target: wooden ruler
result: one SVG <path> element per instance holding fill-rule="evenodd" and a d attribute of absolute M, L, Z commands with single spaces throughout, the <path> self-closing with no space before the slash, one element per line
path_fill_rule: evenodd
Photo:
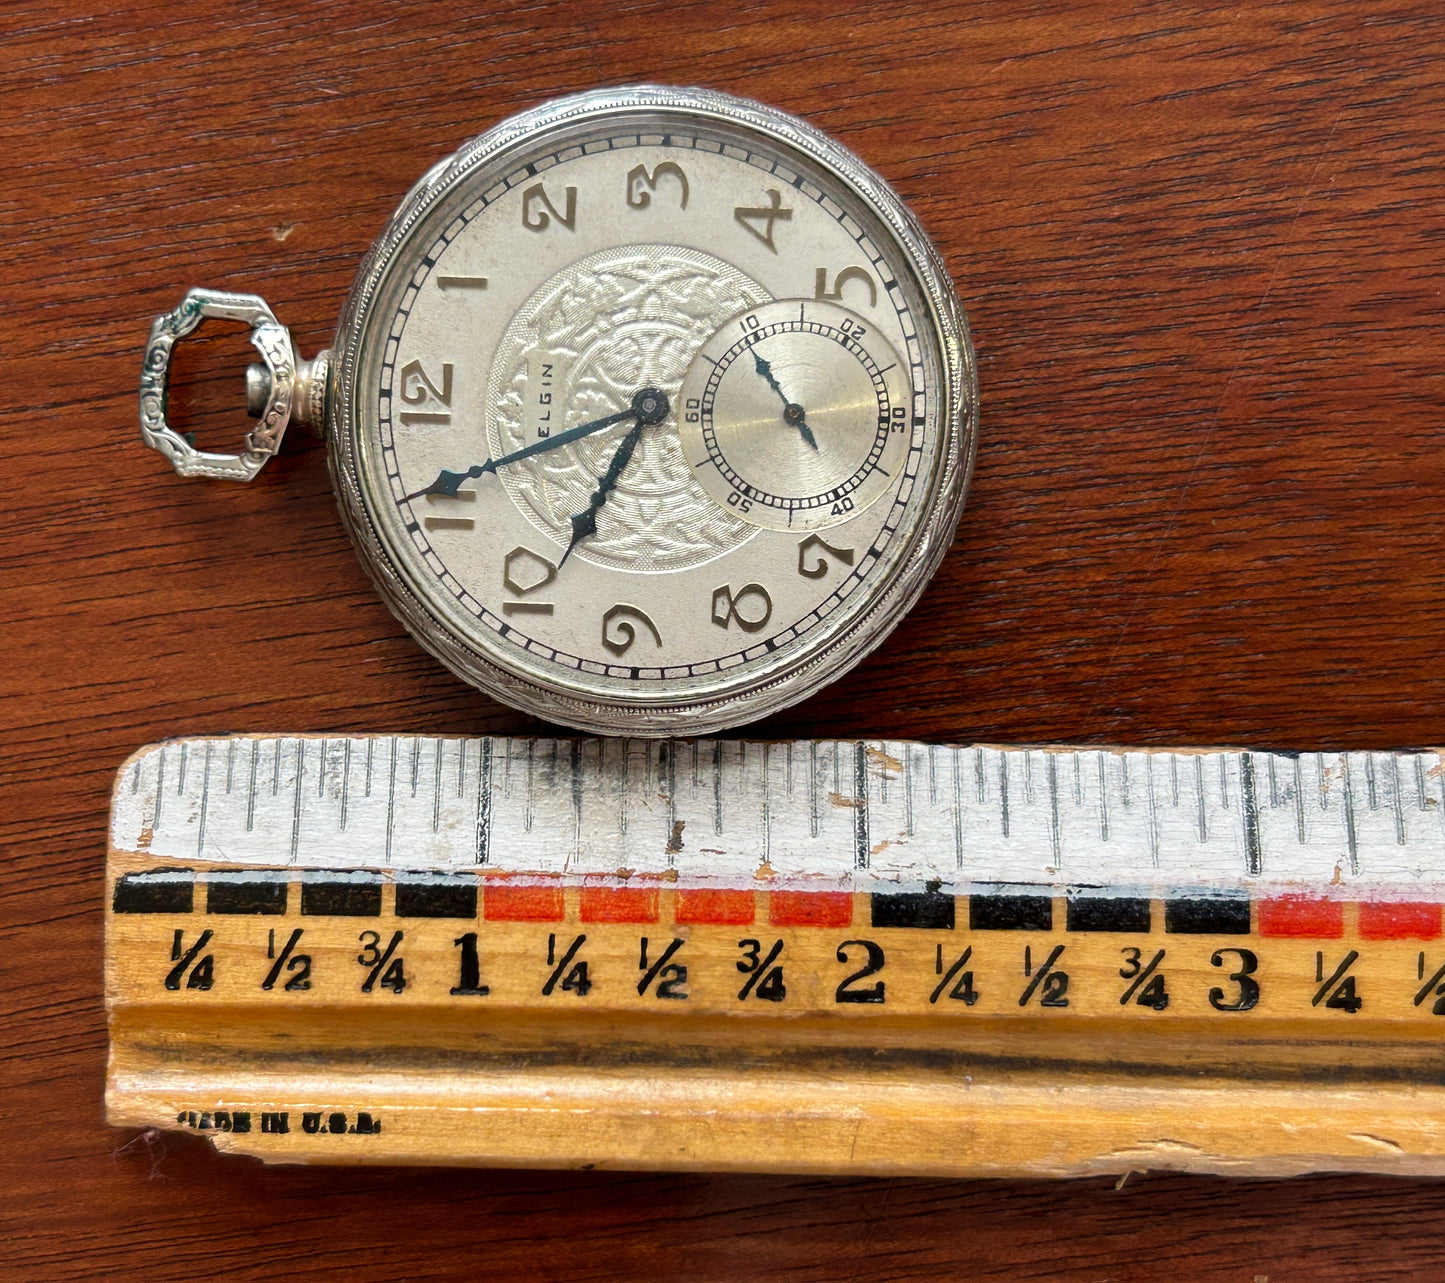
<path fill-rule="evenodd" d="M 107 893 L 108 1118 L 119 1125 L 183 1128 L 267 1161 L 465 1163 L 844 1172 L 1073 1175 L 1150 1168 L 1279 1174 L 1317 1170 L 1445 1172 L 1445 1087 L 1438 1085 L 1445 1023 L 1445 774 L 1439 753 L 1178 752 L 954 747 L 911 743 L 243 737 L 173 742 L 141 750 L 119 773 L 113 799 Z"/>

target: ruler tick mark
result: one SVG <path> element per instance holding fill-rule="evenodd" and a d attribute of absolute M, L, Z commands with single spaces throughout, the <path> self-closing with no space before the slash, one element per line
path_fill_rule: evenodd
<path fill-rule="evenodd" d="M 232 790 L 235 739 L 227 739 L 227 759 L 225 791 L 228 796 Z"/>
<path fill-rule="evenodd" d="M 1388 757 L 1391 777 L 1391 788 L 1397 845 L 1404 846 L 1406 842 L 1405 820 L 1398 757 L 1391 753 Z"/>
<path fill-rule="evenodd" d="M 478 769 L 477 799 L 474 826 L 475 838 L 474 863 L 479 866 L 488 863 L 490 848 L 491 799 L 491 786 L 493 766 L 494 739 L 489 737 L 482 741 Z"/>
<path fill-rule="evenodd" d="M 340 832 L 345 832 L 347 823 L 347 815 L 349 795 L 349 781 L 352 745 L 352 740 L 348 737 L 344 742 L 343 752 L 342 779 L 339 812 L 339 822 L 338 827 Z"/>
<path fill-rule="evenodd" d="M 770 776 L 769 763 L 771 744 L 764 741 L 761 763 L 761 811 L 762 833 L 762 862 L 767 865 L 770 861 Z"/>
<path fill-rule="evenodd" d="M 953 822 L 955 853 L 955 868 L 962 869 L 964 860 L 963 853 L 963 817 L 961 749 L 951 748 L 953 799 Z"/>
<path fill-rule="evenodd" d="M 713 780 L 714 802 L 714 829 L 715 835 L 721 835 L 723 831 L 723 791 L 722 768 L 722 741 L 713 741 Z"/>
<path fill-rule="evenodd" d="M 164 782 L 167 748 L 163 745 L 160 750 L 158 758 L 157 779 L 155 801 L 152 822 L 153 833 L 159 832 L 160 821 L 162 810 L 162 803 L 164 792 Z"/>
<path fill-rule="evenodd" d="M 1062 867 L 1062 841 L 1056 765 L 1056 755 L 1048 752 L 1045 756 L 1046 772 L 1050 801 L 1050 831 L 1053 862 L 1056 871 Z"/>
<path fill-rule="evenodd" d="M 536 740 L 530 738 L 527 742 L 526 761 L 526 791 L 524 811 L 524 832 L 530 833 L 533 827 L 535 794 L 535 754 Z M 625 832 L 625 824 L 620 827 L 620 832 Z"/>
<path fill-rule="evenodd" d="M 818 769 L 817 754 L 818 746 L 816 741 L 810 741 L 809 748 L 809 829 L 811 838 L 817 838 L 819 830 L 819 822 L 817 798 L 817 781 Z"/>
<path fill-rule="evenodd" d="M 1095 752 L 1097 769 L 1099 796 L 1099 824 L 1101 841 L 1105 842 L 1109 841 L 1109 830 L 1105 757 L 1102 751 Z"/>
<path fill-rule="evenodd" d="M 1160 864 L 1159 826 L 1156 805 L 1155 787 L 1152 756 L 1146 755 L 1144 759 L 1144 766 L 1146 790 L 1146 813 L 1148 842 L 1151 862 L 1154 869 L 1158 869 Z"/>
<path fill-rule="evenodd" d="M 1194 757 L 1197 812 L 1197 829 L 1200 842 L 1204 843 L 1208 841 L 1207 803 L 1203 761 L 1198 755 Z"/>
<path fill-rule="evenodd" d="M 1358 860 L 1357 837 L 1354 813 L 1353 784 L 1349 753 L 1341 753 L 1341 765 L 1343 781 L 1343 815 L 1350 871 L 1353 875 L 1359 872 Z"/>
<path fill-rule="evenodd" d="M 1009 838 L 1009 784 L 1008 759 L 1006 754 L 999 753 L 999 777 L 1000 799 L 999 807 L 1001 826 L 1001 832 L 1004 839 Z"/>
<path fill-rule="evenodd" d="M 580 859 L 582 844 L 583 810 L 582 745 L 580 741 L 574 740 L 571 744 L 569 758 L 571 795 L 573 815 L 573 848 L 574 858 Z"/>
<path fill-rule="evenodd" d="M 913 750 L 911 745 L 905 744 L 901 748 L 903 768 L 903 778 L 905 809 L 905 833 L 910 837 L 914 836 L 913 775 L 912 763 L 913 759 Z"/>
<path fill-rule="evenodd" d="M 397 751 L 398 741 L 395 736 L 388 739 L 389 753 L 388 789 L 385 840 L 385 863 L 389 866 L 391 862 L 394 830 L 396 767 L 397 769 Z"/>
<path fill-rule="evenodd" d="M 212 750 L 212 741 L 206 740 L 203 763 L 203 777 L 202 790 L 199 808 L 197 836 L 197 858 L 201 858 L 204 843 L 207 814 L 209 785 Z"/>
<path fill-rule="evenodd" d="M 248 833 L 253 832 L 258 771 L 259 741 L 252 741 L 251 748 L 248 797 L 245 828 Z"/>
<path fill-rule="evenodd" d="M 438 832 L 440 827 L 440 810 L 442 790 L 443 764 L 443 741 L 438 737 L 434 742 L 434 776 L 432 822 L 432 833 Z"/>
<path fill-rule="evenodd" d="M 293 819 L 290 843 L 290 857 L 293 864 L 297 857 L 299 846 L 299 838 L 302 810 L 302 798 L 305 764 L 305 740 L 298 738 L 296 742 L 296 774 L 293 809 Z"/>
<path fill-rule="evenodd" d="M 859 869 L 868 869 L 871 855 L 869 838 L 867 753 L 865 744 L 860 741 L 855 744 L 854 769 L 854 804 L 853 808 L 855 867 Z"/>
<path fill-rule="evenodd" d="M 668 801 L 667 830 L 664 842 L 664 849 L 668 866 L 674 868 L 676 852 L 681 846 L 677 816 L 676 741 L 670 740 L 663 743 L 661 751 L 665 756 L 666 785 Z M 789 748 L 789 765 L 791 768 L 791 742 Z M 789 776 L 789 793 L 791 796 L 791 770 Z"/>
<path fill-rule="evenodd" d="M 1294 795 L 1294 804 L 1297 838 L 1298 843 L 1303 845 L 1306 840 L 1304 802 L 1303 769 L 1301 758 L 1297 756 L 1293 759 Z"/>
<path fill-rule="evenodd" d="M 1247 871 L 1250 875 L 1257 876 L 1262 873 L 1262 854 L 1255 794 L 1255 785 L 1252 754 L 1242 752 L 1239 756 L 1241 807 Z"/>

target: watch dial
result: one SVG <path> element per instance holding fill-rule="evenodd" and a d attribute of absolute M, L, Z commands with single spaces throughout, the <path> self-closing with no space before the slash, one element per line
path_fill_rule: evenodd
<path fill-rule="evenodd" d="M 867 195 L 818 156 L 751 123 L 704 112 L 634 105 L 568 115 L 458 158 L 394 249 L 365 311 L 350 412 L 359 489 L 386 562 L 439 627 L 418 632 L 454 665 L 459 651 L 576 706 L 541 703 L 552 716 L 596 729 L 667 726 L 666 709 L 717 704 L 788 677 L 858 632 L 918 548 L 945 469 L 962 466 L 939 318 L 911 255 Z"/>

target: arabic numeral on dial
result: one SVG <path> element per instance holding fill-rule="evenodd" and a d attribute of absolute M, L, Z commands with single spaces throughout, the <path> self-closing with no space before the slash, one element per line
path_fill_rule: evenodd
<path fill-rule="evenodd" d="M 701 402 L 699 398 L 688 398 L 685 402 L 685 418 L 687 423 L 698 423 L 700 420 Z"/>
<path fill-rule="evenodd" d="M 839 271 L 833 281 L 833 285 L 829 289 L 828 278 L 828 269 L 820 267 L 815 270 L 815 299 L 842 302 L 845 286 L 851 282 L 857 282 L 866 287 L 869 307 L 877 307 L 877 285 L 873 277 L 865 268 L 858 266 L 849 266 Z"/>
<path fill-rule="evenodd" d="M 637 209 L 645 209 L 650 205 L 652 193 L 657 191 L 659 181 L 665 177 L 674 178 L 679 192 L 679 208 L 686 209 L 689 196 L 689 183 L 683 170 L 678 164 L 669 161 L 660 163 L 649 173 L 645 165 L 639 164 L 628 172 L 626 187 L 626 199 L 628 206 Z"/>
<path fill-rule="evenodd" d="M 841 515 L 854 510 L 855 504 L 853 499 L 848 496 L 844 496 L 834 503 L 831 509 L 831 515 Z"/>
<path fill-rule="evenodd" d="M 907 408 L 901 405 L 891 407 L 890 416 L 890 424 L 893 431 L 905 431 L 907 427 Z"/>
<path fill-rule="evenodd" d="M 750 582 L 734 593 L 729 585 L 720 586 L 713 591 L 711 615 L 712 623 L 726 630 L 735 622 L 744 633 L 755 633 L 764 628 L 770 619 L 773 607 L 768 591 L 760 584 Z"/>
<path fill-rule="evenodd" d="M 752 507 L 752 501 L 743 496 L 736 491 L 729 492 L 727 501 L 729 505 L 744 513 L 750 511 Z"/>
<path fill-rule="evenodd" d="M 447 406 L 451 404 L 454 368 L 452 363 L 442 363 L 440 387 L 425 371 L 420 359 L 408 363 L 402 370 L 400 396 L 403 401 L 411 405 L 421 405 L 429 399 L 440 405 Z"/>
<path fill-rule="evenodd" d="M 829 568 L 827 558 L 830 556 L 846 566 L 853 566 L 856 551 L 852 548 L 838 548 L 829 544 L 818 535 L 814 534 L 807 537 L 800 542 L 798 550 L 798 574 L 806 578 L 813 579 L 821 579 L 825 577 Z M 816 555 L 816 560 L 809 562 L 809 553 Z"/>
<path fill-rule="evenodd" d="M 554 221 L 570 231 L 575 230 L 575 223 L 577 200 L 577 187 L 567 186 L 564 193 L 565 214 L 559 211 L 542 183 L 538 182 L 528 187 L 523 193 L 522 208 L 522 225 L 530 230 L 540 232 L 546 230 Z"/>
<path fill-rule="evenodd" d="M 843 318 L 837 322 L 837 328 L 845 337 L 857 341 L 867 334 L 867 328 L 861 324 L 848 318 Z"/>
<path fill-rule="evenodd" d="M 632 621 L 643 624 L 651 634 L 657 648 L 661 648 L 663 643 L 660 633 L 652 619 L 637 607 L 623 603 L 618 603 L 609 609 L 602 618 L 601 638 L 602 644 L 610 653 L 620 657 L 629 651 L 637 639 L 637 631 Z"/>
<path fill-rule="evenodd" d="M 768 205 L 759 207 L 737 206 L 734 211 L 734 219 L 743 229 L 763 243 L 773 253 L 778 253 L 774 238 L 774 223 L 781 221 L 791 221 L 793 209 L 781 206 L 781 193 L 776 189 L 767 189 Z"/>
<path fill-rule="evenodd" d="M 527 597 L 552 583 L 557 578 L 558 567 L 548 559 L 524 546 L 518 546 L 506 554 L 503 563 L 503 587 L 517 598 Z M 509 616 L 520 613 L 550 615 L 554 614 L 554 603 L 548 602 L 516 600 L 503 602 L 503 613 Z"/>
<path fill-rule="evenodd" d="M 421 360 L 417 359 L 406 364 L 401 371 L 399 394 L 404 403 L 419 409 L 401 411 L 397 417 L 403 425 L 422 424 L 445 426 L 451 423 L 450 409 L 453 389 L 453 364 L 442 363 L 440 383 L 428 375 Z"/>

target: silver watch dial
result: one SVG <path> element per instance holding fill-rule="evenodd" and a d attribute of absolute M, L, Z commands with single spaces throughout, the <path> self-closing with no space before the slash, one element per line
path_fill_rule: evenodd
<path fill-rule="evenodd" d="M 700 733 L 743 722 L 804 697 L 876 645 L 916 597 L 953 533 L 971 461 L 975 392 L 966 328 L 936 256 L 892 192 L 847 152 L 800 122 L 750 103 L 700 91 L 631 89 L 567 98 L 498 127 L 426 177 L 402 207 L 358 281 L 342 323 L 331 452 L 343 509 L 374 579 L 411 630 L 458 673 L 512 703 L 585 730 Z"/>

